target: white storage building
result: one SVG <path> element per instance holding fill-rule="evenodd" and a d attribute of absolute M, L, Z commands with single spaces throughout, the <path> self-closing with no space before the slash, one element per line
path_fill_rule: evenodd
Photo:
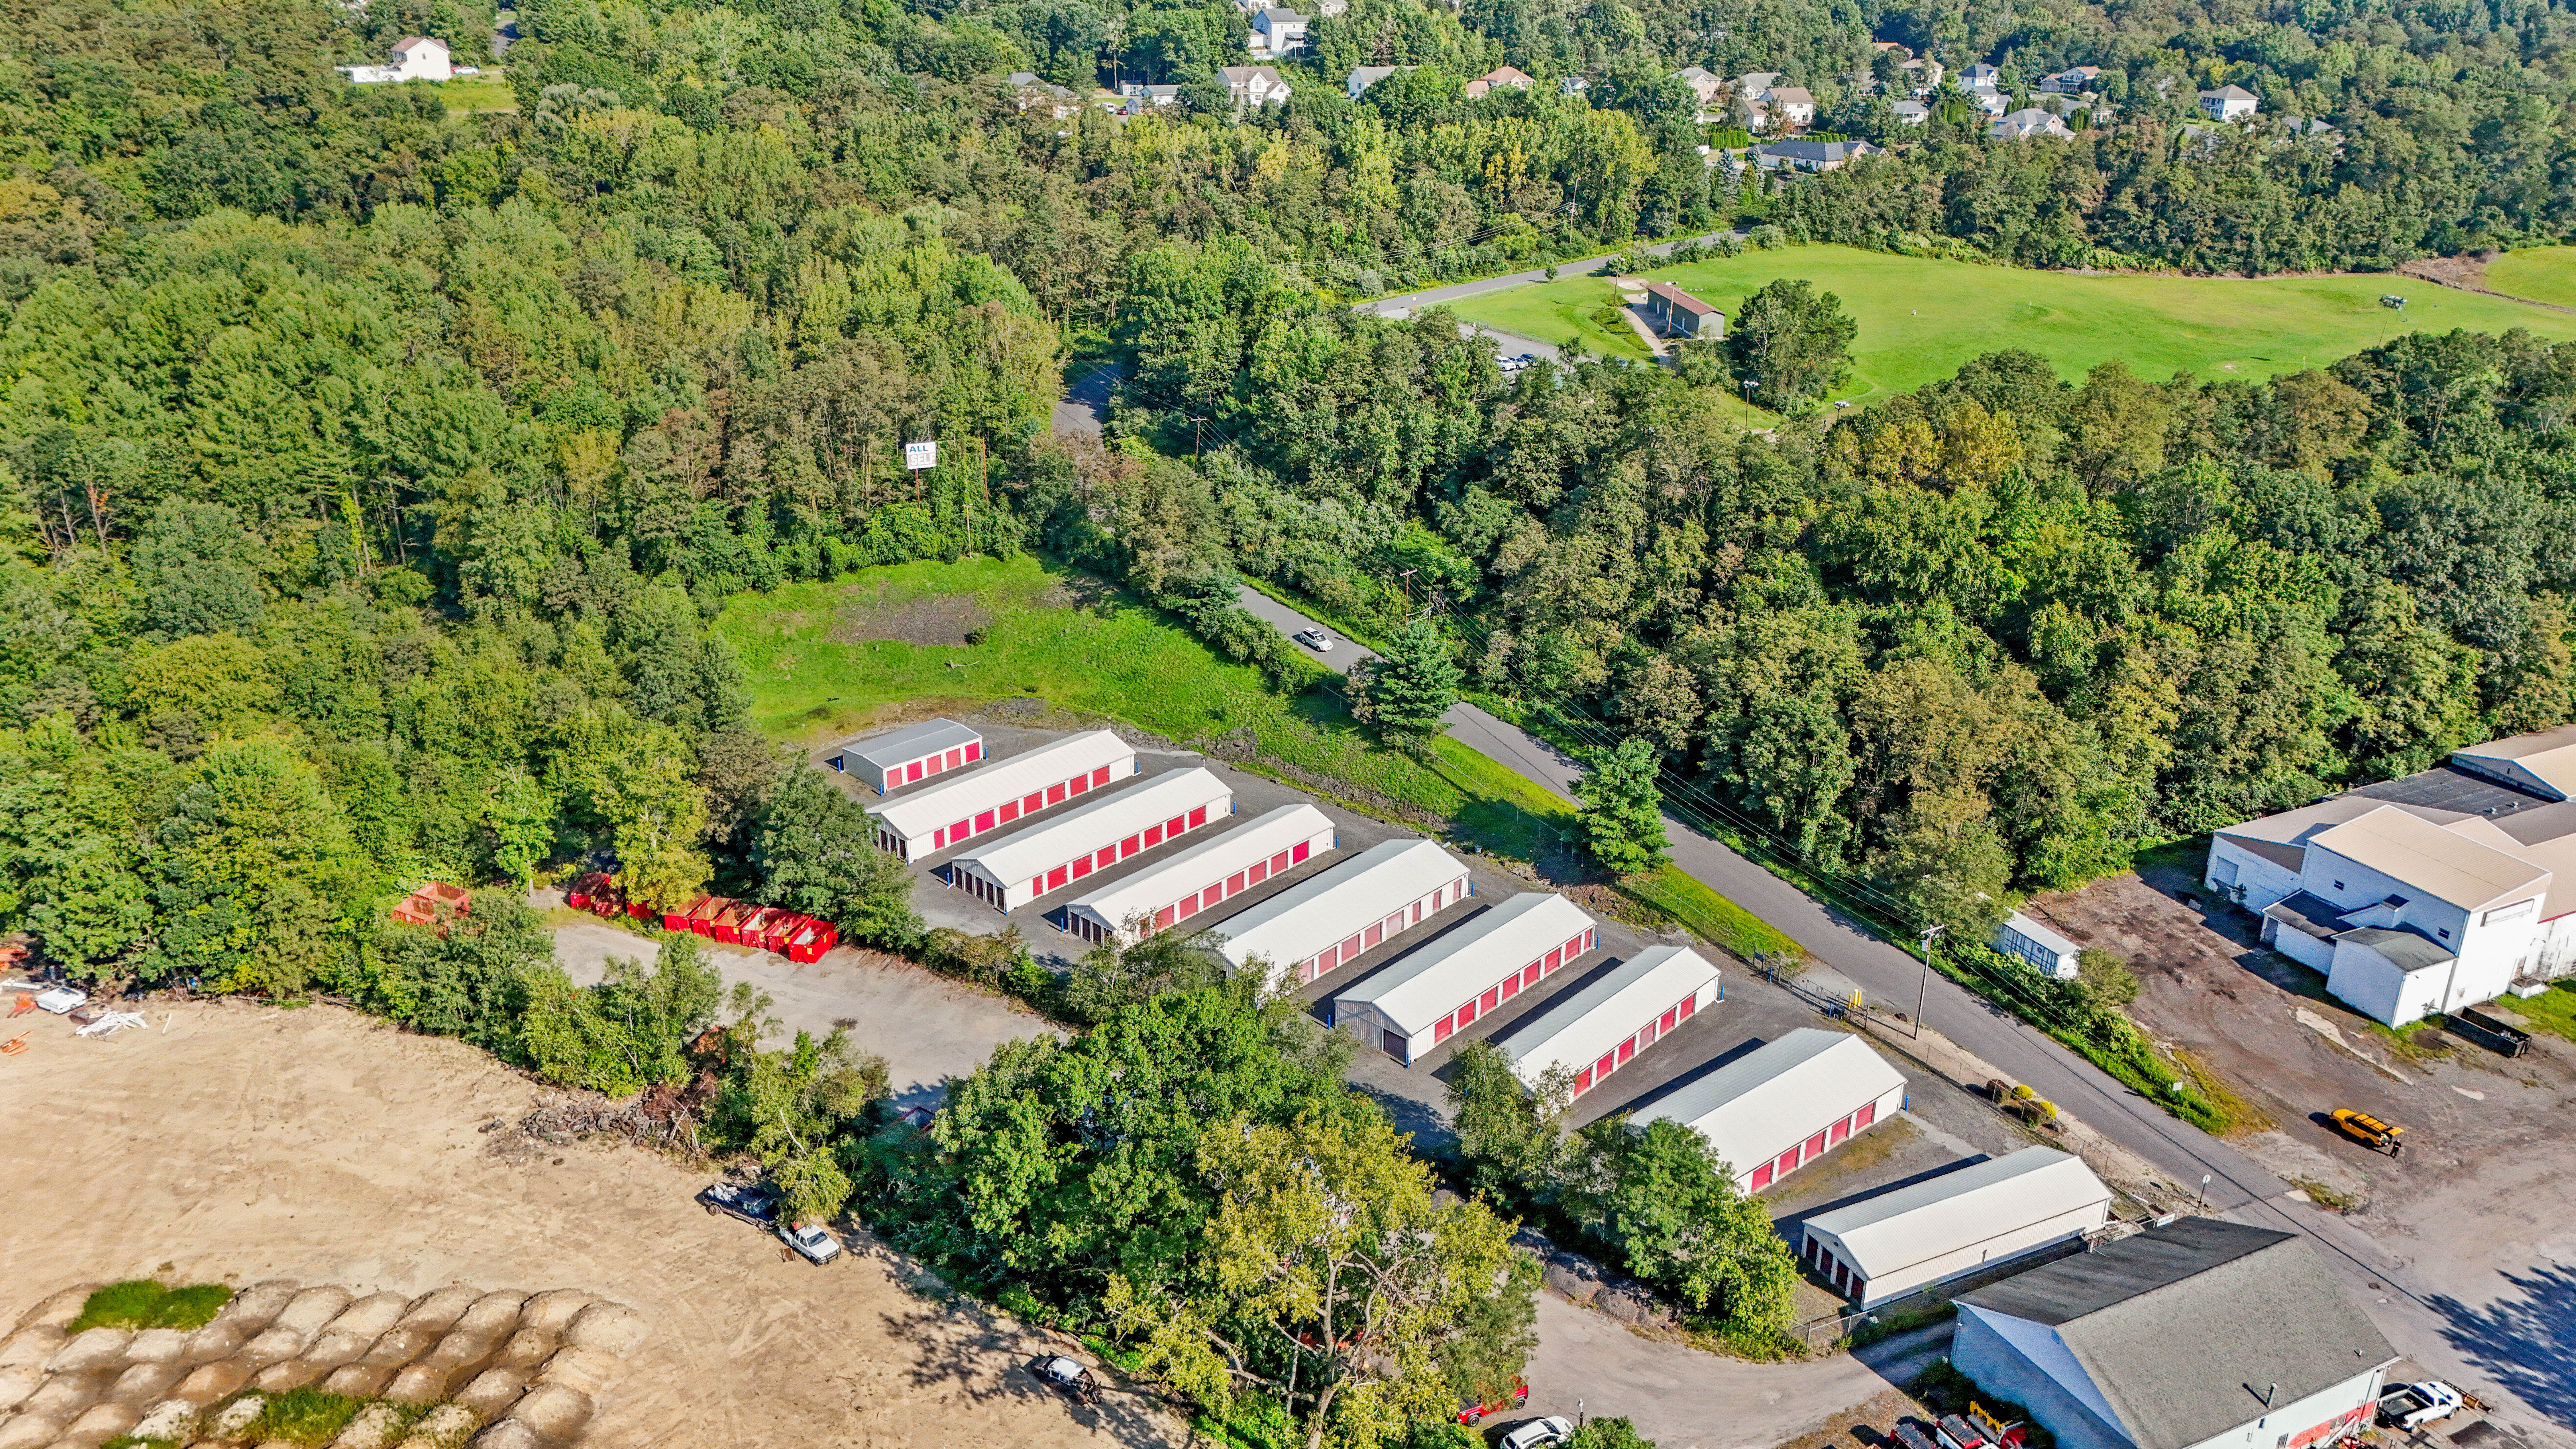
<path fill-rule="evenodd" d="M 1096 944 L 1114 936 L 1125 944 L 1188 919 L 1336 847 L 1338 831 L 1331 820 L 1312 804 L 1300 802 L 1279 808 L 1131 876 L 1077 898 L 1067 906 L 1067 930 Z M 1130 932 L 1130 922 L 1143 922 L 1143 930 Z"/>
<path fill-rule="evenodd" d="M 833 771 L 854 773 L 881 794 L 984 759 L 983 740 L 975 730 L 943 717 L 882 735 L 847 742 L 826 759 Z"/>
<path fill-rule="evenodd" d="M 2072 981 L 2078 976 L 2080 948 L 2076 943 L 2031 917 L 2015 910 L 1998 926 L 1989 942 L 1995 950 L 2023 961 L 2044 974 L 2061 981 Z"/>
<path fill-rule="evenodd" d="M 948 881 L 1007 913 L 1040 897 L 1233 812 L 1231 788 L 1206 768 L 1194 767 L 1173 770 L 953 859 L 946 869 Z"/>
<path fill-rule="evenodd" d="M 1699 1131 L 1734 1172 L 1739 1190 L 1756 1193 L 1905 1106 L 1905 1078 L 1859 1036 L 1818 1028 L 1799 1028 L 1675 1091 L 1635 1114 L 1630 1124 L 1641 1129 L 1656 1120 L 1672 1120 Z"/>
<path fill-rule="evenodd" d="M 1804 1221 L 1802 1256 L 1864 1310 L 1932 1284 L 2097 1231 L 2107 1222 L 2113 1194 L 2079 1157 L 2047 1147 L 2034 1146 L 1871 1197 Z"/>
<path fill-rule="evenodd" d="M 1509 1040 L 1500 1044 L 1523 1083 L 1533 1086 L 1550 1067 L 1563 1066 L 1574 1071 L 1574 1092 L 1579 1098 L 1679 1024 L 1720 999 L 1720 971 L 1686 947 L 1658 946 L 1641 952 L 1514 1027 Z"/>
<path fill-rule="evenodd" d="M 1409 1066 L 1417 1056 L 1595 947 L 1597 932 L 1591 917 L 1561 895 L 1537 892 L 1519 894 L 1419 948 L 1335 999 L 1333 1022 L 1377 1030 L 1384 1049 Z"/>
<path fill-rule="evenodd" d="M 1467 867 L 1432 840 L 1385 841 L 1224 921 L 1220 953 L 1238 969 L 1257 957 L 1273 966 L 1272 990 L 1311 982 L 1473 894 Z"/>
<path fill-rule="evenodd" d="M 962 844 L 967 840 L 1141 771 L 1134 749 L 1109 730 L 1099 730 L 1071 736 L 992 763 L 946 783 L 868 808 L 877 820 L 878 846 L 907 860 Z"/>

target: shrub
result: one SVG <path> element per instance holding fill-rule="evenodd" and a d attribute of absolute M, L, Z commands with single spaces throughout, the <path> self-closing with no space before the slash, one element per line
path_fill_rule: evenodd
<path fill-rule="evenodd" d="M 233 1289 L 224 1284 L 203 1284 L 172 1288 L 153 1280 L 128 1280 L 103 1287 L 89 1296 L 80 1315 L 66 1327 L 71 1335 L 96 1327 L 136 1329 L 161 1328 L 192 1330 L 209 1322 L 233 1296 Z"/>

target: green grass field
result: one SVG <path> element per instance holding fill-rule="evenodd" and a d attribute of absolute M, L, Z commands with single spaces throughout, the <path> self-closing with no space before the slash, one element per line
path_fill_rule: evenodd
<path fill-rule="evenodd" d="M 515 95 L 503 74 L 497 68 L 480 75 L 434 83 L 450 117 L 456 117 L 478 112 L 512 112 L 517 109 Z"/>
<path fill-rule="evenodd" d="M 2408 331 L 2503 331 L 2518 326 L 2552 339 L 2576 339 L 2576 316 L 2397 276 L 2343 275 L 2245 280 L 2157 275 L 2087 275 L 1981 265 L 1811 245 L 1656 270 L 1646 275 L 1687 288 L 1733 316 L 1745 296 L 1776 277 L 1804 278 L 1837 295 L 1859 324 L 1853 378 L 1841 397 L 1862 402 L 1946 377 L 1980 353 L 2015 347 L 2037 352 L 2072 379 L 2114 357 L 2154 381 L 2185 371 L 2204 379 L 2261 378 L 2325 364 Z M 1610 281 L 1588 277 L 1533 284 L 1450 304 L 1463 319 L 1553 343 L 1576 335 L 1596 353 L 1643 359 L 1647 350 L 1625 323 L 1606 328 L 1589 315 L 1617 295 Z M 2386 292 L 2409 299 L 2403 313 L 2377 304 Z M 2576 294 L 2576 264 L 2554 273 Z M 2576 249 L 2505 257 L 2563 257 L 2576 263 Z"/>
<path fill-rule="evenodd" d="M 2485 285 L 2494 291 L 2565 307 L 2576 307 L 2576 247 L 2527 248 L 2508 253 L 2486 268 Z"/>

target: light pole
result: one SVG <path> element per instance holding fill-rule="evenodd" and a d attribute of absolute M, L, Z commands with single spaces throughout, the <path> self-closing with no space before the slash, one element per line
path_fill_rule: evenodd
<path fill-rule="evenodd" d="M 2206 1190 L 2212 1179 L 2212 1174 L 2204 1173 L 2200 1179 L 2199 1191 L 2196 1195 L 2193 1216 L 2199 1215 L 2205 1200 Z"/>
<path fill-rule="evenodd" d="M 1749 401 L 1751 392 L 1759 386 L 1757 379 L 1746 378 L 1741 380 L 1741 386 L 1745 412 L 1745 423 L 1747 431 L 1751 431 L 1750 424 L 1750 406 Z"/>
<path fill-rule="evenodd" d="M 1928 996 L 1928 977 L 1934 941 L 1946 930 L 1942 924 L 1934 923 L 1924 929 L 1921 939 L 1923 958 L 1922 974 L 1918 986 L 1918 1007 L 1914 1019 L 1914 1037 L 1920 1039 L 1924 1007 Z"/>

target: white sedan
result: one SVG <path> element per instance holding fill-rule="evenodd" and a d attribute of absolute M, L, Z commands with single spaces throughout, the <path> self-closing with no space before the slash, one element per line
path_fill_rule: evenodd
<path fill-rule="evenodd" d="M 1311 628 L 1292 634 L 1291 638 L 1318 653 L 1329 653 L 1334 649 L 1336 640 L 1321 628 Z"/>
<path fill-rule="evenodd" d="M 1501 1436 L 1498 1449 L 1533 1449 L 1561 1443 L 1572 1435 L 1575 1427 L 1570 1420 L 1560 1416 L 1549 1416 L 1522 1425 Z"/>

